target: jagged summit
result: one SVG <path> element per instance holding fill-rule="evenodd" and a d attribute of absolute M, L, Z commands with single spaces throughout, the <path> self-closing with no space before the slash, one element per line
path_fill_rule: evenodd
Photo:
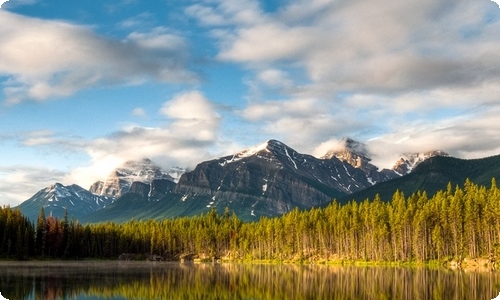
<path fill-rule="evenodd" d="M 347 163 L 355 168 L 362 170 L 365 174 L 368 180 L 372 185 L 381 182 L 393 179 L 400 176 L 393 170 L 384 169 L 379 171 L 378 167 L 370 163 L 371 159 L 371 156 L 367 145 L 345 136 L 340 142 L 338 146 L 329 150 L 321 159 L 331 159 L 335 158 L 343 162 Z"/>
<path fill-rule="evenodd" d="M 154 179 L 164 179 L 172 181 L 176 181 L 168 173 L 164 171 L 151 160 L 147 158 L 145 158 L 139 161 L 128 161 L 111 173 L 105 181 L 97 181 L 88 189 L 94 194 L 116 198 L 128 192 L 133 182 L 141 182 L 147 184 L 151 183 Z"/>
<path fill-rule="evenodd" d="M 260 152 L 265 151 L 263 152 L 268 152 L 269 150 L 269 146 L 272 142 L 274 140 L 269 140 L 261 144 L 251 147 L 240 152 L 235 155 L 234 156 L 234 157 L 241 158 L 247 157 L 258 154 Z"/>
<path fill-rule="evenodd" d="M 60 218 L 64 215 L 64 211 L 67 210 L 69 215 L 77 217 L 99 210 L 111 203 L 112 199 L 95 195 L 75 184 L 66 186 L 60 183 L 55 183 L 43 189 L 42 189 L 29 199 L 22 203 L 19 207 L 23 213 L 31 219 L 36 219 L 41 207 L 44 207 L 46 214 L 53 214 Z"/>
<path fill-rule="evenodd" d="M 220 160 L 219 165 L 223 166 L 227 164 L 236 162 L 249 157 L 255 156 L 260 158 L 264 158 L 271 159 L 271 157 L 282 156 L 290 157 L 291 154 L 297 153 L 297 152 L 283 143 L 277 140 L 272 139 L 263 143 L 249 148 L 241 151 L 231 156 L 224 157 L 219 159 Z"/>
<path fill-rule="evenodd" d="M 348 137 L 344 137 L 340 142 L 339 146 L 329 150 L 326 154 L 321 157 L 323 159 L 330 159 L 333 157 L 335 157 L 342 161 L 346 161 L 354 167 L 361 168 L 367 165 L 371 160 L 367 145 L 363 143 L 354 140 Z"/>
<path fill-rule="evenodd" d="M 400 159 L 396 162 L 392 169 L 396 172 L 401 175 L 405 175 L 409 173 L 418 165 L 422 162 L 432 157 L 438 156 L 442 156 L 449 157 L 449 154 L 441 150 L 434 150 L 418 153 L 406 153 L 402 154 Z"/>
<path fill-rule="evenodd" d="M 70 215 L 91 214 L 96 216 L 94 220 L 105 220 L 111 215 L 122 216 L 124 212 L 129 211 L 128 217 L 136 216 L 133 211 L 136 207 L 147 208 L 149 217 L 163 214 L 180 216 L 202 213 L 214 208 L 221 212 L 228 208 L 238 214 L 242 219 L 253 220 L 262 216 L 276 216 L 287 212 L 296 207 L 303 209 L 325 204 L 335 198 L 339 199 L 351 194 L 359 192 L 376 184 L 408 174 L 419 163 L 433 156 L 449 156 L 444 151 L 432 151 L 414 154 L 404 154 L 393 169 L 379 169 L 371 163 L 371 155 L 368 146 L 349 137 L 345 137 L 320 158 L 298 152 L 280 141 L 271 139 L 233 154 L 199 163 L 193 171 L 186 171 L 180 168 L 173 168 L 169 171 L 163 170 L 150 159 L 146 158 L 138 161 L 129 161 L 114 170 L 106 180 L 97 182 L 92 185 L 89 192 L 76 185 L 66 186 L 56 183 L 42 190 L 21 206 L 23 211 L 29 212 L 31 218 L 36 218 L 41 206 L 50 207 L 50 211 L 62 218 L 66 207 Z"/>
<path fill-rule="evenodd" d="M 371 182 L 376 183 L 389 180 L 398 177 L 408 174 L 419 164 L 429 158 L 436 156 L 449 156 L 449 154 L 440 150 L 436 150 L 418 153 L 407 153 L 401 154 L 401 157 L 390 170 L 384 169 L 379 171 L 379 168 L 371 163 L 371 155 L 367 145 L 345 136 L 340 142 L 339 145 L 329 150 L 325 155 L 320 158 L 325 159 L 331 159 L 334 157 L 340 160 L 348 163 L 354 167 L 363 170 Z"/>
<path fill-rule="evenodd" d="M 261 144 L 251 147 L 240 152 L 237 155 L 241 157 L 246 157 L 257 154 L 258 153 L 263 151 L 266 152 L 278 151 L 285 148 L 289 148 L 288 146 L 281 142 L 277 140 L 271 139 Z"/>
<path fill-rule="evenodd" d="M 295 207 L 306 208 L 326 203 L 334 198 L 360 190 L 372 185 L 362 171 L 334 157 L 330 159 L 320 159 L 311 155 L 299 153 L 282 142 L 275 140 L 269 140 L 263 143 L 231 155 L 200 163 L 193 171 L 185 173 L 180 179 L 175 192 L 182 195 L 182 201 L 190 202 L 195 197 L 206 197 L 205 204 L 207 208 L 221 208 L 228 207 L 240 212 L 240 216 L 246 219 L 262 216 L 275 216 L 289 211 Z"/>

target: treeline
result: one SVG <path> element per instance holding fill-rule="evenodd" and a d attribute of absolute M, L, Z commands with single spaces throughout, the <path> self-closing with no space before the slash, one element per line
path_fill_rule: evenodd
<path fill-rule="evenodd" d="M 66 216 L 61 220 L 46 216 L 42 208 L 36 224 L 31 224 L 16 210 L 5 207 L 0 210 L 1 257 L 30 258 L 65 258 L 69 259 L 92 258 L 116 258 L 122 253 L 132 253 L 142 255 L 157 255 L 169 259 L 178 259 L 183 257 L 220 258 L 254 260 L 354 260 L 377 261 L 427 261 L 484 257 L 493 258 L 500 254 L 500 190 L 493 179 L 490 187 L 479 186 L 467 180 L 463 187 L 452 187 L 450 183 L 446 189 L 430 197 L 424 192 L 418 192 L 408 197 L 397 190 L 391 199 L 382 199 L 378 196 L 371 200 L 341 204 L 335 201 L 325 208 L 316 208 L 305 211 L 294 210 L 278 218 L 262 218 L 257 222 L 244 223 L 228 211 L 219 216 L 214 210 L 199 216 L 160 220 L 132 221 L 122 224 L 106 223 L 82 225 Z"/>

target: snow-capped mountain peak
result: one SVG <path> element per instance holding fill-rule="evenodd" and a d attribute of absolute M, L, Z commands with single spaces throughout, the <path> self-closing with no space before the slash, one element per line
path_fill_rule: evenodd
<path fill-rule="evenodd" d="M 354 166 L 369 162 L 371 160 L 367 145 L 363 143 L 359 142 L 347 137 L 345 137 L 340 141 L 340 145 L 330 150 L 320 158 L 325 159 L 331 159 L 332 157 L 336 157 L 340 160 L 349 162 L 350 164 Z"/>
<path fill-rule="evenodd" d="M 418 153 L 406 153 L 402 154 L 400 159 L 396 162 L 392 169 L 400 175 L 404 175 L 410 173 L 418 165 L 422 162 L 432 157 L 437 156 L 442 156 L 449 157 L 449 154 L 443 151 L 439 150 L 432 150 L 434 151 L 429 151 Z"/>
<path fill-rule="evenodd" d="M 270 141 L 266 141 L 266 142 L 249 148 L 242 151 L 236 154 L 235 157 L 240 158 L 250 157 L 251 156 L 263 151 L 269 152 L 268 146 L 269 148 Z"/>
<path fill-rule="evenodd" d="M 40 211 L 40 207 L 44 207 L 46 214 L 56 211 L 56 215 L 62 216 L 62 213 L 65 209 L 69 211 L 71 215 L 75 216 L 92 212 L 101 209 L 110 203 L 112 199 L 95 195 L 75 184 L 66 186 L 60 183 L 56 183 L 41 190 L 20 205 L 20 209 L 27 215 L 29 215 L 32 219 L 36 217 Z"/>
<path fill-rule="evenodd" d="M 121 196 L 129 190 L 133 182 L 141 182 L 147 184 L 151 183 L 154 179 L 164 179 L 176 182 L 175 179 L 149 159 L 145 158 L 139 161 L 128 161 L 111 173 L 105 181 L 97 181 L 91 186 L 89 191 L 97 195 L 101 195 L 115 198 Z M 180 171 L 180 168 L 175 171 Z M 179 177 L 179 174 L 175 174 Z"/>
<path fill-rule="evenodd" d="M 256 145 L 241 151 L 231 156 L 226 157 L 221 159 L 220 165 L 223 166 L 227 164 L 236 162 L 241 160 L 247 158 L 254 156 L 262 157 L 266 156 L 267 157 L 274 155 L 286 154 L 287 156 L 289 152 L 296 152 L 287 146 L 283 143 L 279 141 L 275 140 L 269 140 L 261 144 Z"/>

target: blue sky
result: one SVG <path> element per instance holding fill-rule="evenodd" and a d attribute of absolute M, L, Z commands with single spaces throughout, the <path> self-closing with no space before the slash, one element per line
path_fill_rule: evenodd
<path fill-rule="evenodd" d="M 69 1 L 9 0 L 0 8 L 0 204 L 16 205 L 44 187 L 57 181 L 66 184 L 76 183 L 86 188 L 94 181 L 105 178 L 112 169 L 127 160 L 148 157 L 165 167 L 194 167 L 197 162 L 233 153 L 272 138 L 280 140 L 301 152 L 322 155 L 346 136 L 367 143 L 378 166 L 390 167 L 401 153 L 441 149 L 464 159 L 500 154 L 500 8 L 489 0 L 392 1 L 388 0 L 289 0 L 267 1 L 238 0 L 174 1 Z"/>

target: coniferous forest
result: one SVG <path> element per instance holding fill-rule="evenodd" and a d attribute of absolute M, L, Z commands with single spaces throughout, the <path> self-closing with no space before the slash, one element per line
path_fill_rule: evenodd
<path fill-rule="evenodd" d="M 400 192 L 395 192 L 391 199 L 380 199 L 379 195 L 361 202 L 352 201 L 344 204 L 334 201 L 326 207 L 302 211 L 296 209 L 280 217 L 272 218 L 262 218 L 258 221 L 244 223 L 228 210 L 220 216 L 214 210 L 200 216 L 158 220 L 132 220 L 122 224 L 114 223 L 82 224 L 65 216 L 62 220 L 46 216 L 42 207 L 37 221 L 33 224 L 18 211 L 7 207 L 0 208 L 0 257 L 16 259 L 116 259 L 123 253 L 132 254 L 136 259 L 152 255 L 166 259 L 195 258 L 218 258 L 239 260 L 312 261 L 334 261 L 345 260 L 368 261 L 407 261 L 422 262 L 434 260 L 443 261 L 482 257 L 492 259 L 500 255 L 500 191 L 494 178 L 490 187 L 476 185 L 467 179 L 463 187 L 448 185 L 447 189 L 430 196 L 423 191 L 407 196 Z"/>

